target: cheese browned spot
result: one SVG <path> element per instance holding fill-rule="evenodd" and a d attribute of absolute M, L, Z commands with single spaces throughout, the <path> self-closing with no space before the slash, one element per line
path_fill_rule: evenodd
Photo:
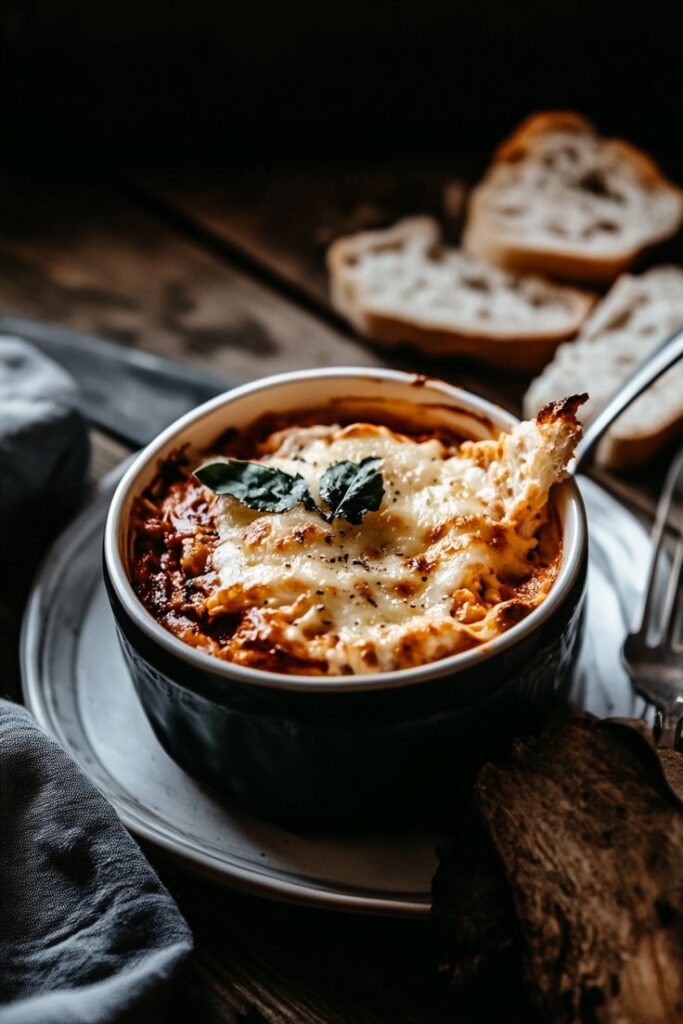
<path fill-rule="evenodd" d="M 448 446 L 439 438 L 418 439 L 375 424 L 292 426 L 269 435 L 258 446 L 252 459 L 304 477 L 314 498 L 320 505 L 319 480 L 325 469 L 336 462 L 380 458 L 385 491 L 381 506 L 355 526 L 340 518 L 330 523 L 301 505 L 282 513 L 261 513 L 228 496 L 217 497 L 188 474 L 157 495 L 149 495 L 137 510 L 134 580 L 141 598 L 163 624 L 185 640 L 238 664 L 288 672 L 335 674 L 387 671 L 433 661 L 488 641 L 524 617 L 544 599 L 556 576 L 562 544 L 556 521 L 549 513 L 548 490 L 563 477 L 579 433 L 573 402 L 563 402 L 493 440 Z M 159 523 L 180 525 L 160 536 Z M 192 525 L 192 508 L 197 512 L 196 530 Z"/>

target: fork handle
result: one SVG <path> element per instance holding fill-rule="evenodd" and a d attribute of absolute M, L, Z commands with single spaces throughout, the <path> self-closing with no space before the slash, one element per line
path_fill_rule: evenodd
<path fill-rule="evenodd" d="M 677 702 L 669 707 L 658 707 L 656 715 L 655 731 L 658 747 L 677 751 L 679 747 L 683 722 L 683 704 Z"/>

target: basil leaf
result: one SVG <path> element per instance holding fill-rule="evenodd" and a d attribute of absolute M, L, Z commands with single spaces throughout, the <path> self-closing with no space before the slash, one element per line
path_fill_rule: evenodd
<path fill-rule="evenodd" d="M 377 470 L 382 459 L 368 456 L 359 463 L 343 461 L 330 466 L 322 475 L 320 481 L 320 494 L 330 510 L 326 517 L 328 521 L 338 518 L 342 518 L 355 525 L 360 524 L 365 514 L 379 509 L 384 493 L 384 484 L 382 474 Z"/>
<path fill-rule="evenodd" d="M 198 468 L 194 474 L 203 484 L 218 494 L 231 496 L 252 509 L 267 512 L 284 512 L 301 502 L 309 511 L 316 508 L 305 480 L 298 473 L 294 476 L 263 464 L 230 459 L 206 464 Z"/>

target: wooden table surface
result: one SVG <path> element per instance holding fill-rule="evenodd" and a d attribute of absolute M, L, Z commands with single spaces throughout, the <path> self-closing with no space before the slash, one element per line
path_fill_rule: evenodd
<path fill-rule="evenodd" d="M 387 223 L 401 215 L 426 212 L 447 218 L 449 236 L 456 235 L 467 186 L 482 164 L 475 159 L 431 161 L 428 168 L 406 160 L 365 167 L 362 162 L 242 167 L 168 173 L 127 168 L 108 177 L 0 176 L 0 311 L 54 322 L 247 379 L 301 367 L 353 364 L 387 364 L 437 374 L 517 410 L 528 379 L 520 374 L 501 374 L 453 359 L 439 360 L 404 351 L 375 351 L 356 338 L 329 307 L 324 268 L 324 249 L 338 234 Z M 224 891 L 180 873 L 151 849 L 146 851 L 182 907 L 195 934 L 196 951 L 170 1014 L 173 1021 L 291 1024 L 390 1024 L 530 1020 L 524 1007 L 508 1005 L 495 1011 L 479 996 L 463 1004 L 440 978 L 430 924 L 361 918 L 284 906 Z M 7 650 L 18 626 L 18 609 L 4 610 L 1 692 L 18 696 L 16 660 Z M 121 445 L 94 431 L 93 476 L 95 480 L 127 453 Z M 609 483 L 644 509 L 651 508 L 656 478 Z"/>

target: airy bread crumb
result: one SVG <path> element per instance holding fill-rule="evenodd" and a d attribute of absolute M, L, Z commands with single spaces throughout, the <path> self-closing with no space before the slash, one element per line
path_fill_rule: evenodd
<path fill-rule="evenodd" d="M 608 283 L 630 267 L 643 250 L 675 233 L 683 221 L 683 191 L 669 182 L 651 159 L 626 141 L 601 138 L 586 119 L 570 112 L 550 112 L 531 116 L 500 146 L 481 184 L 472 191 L 463 243 L 468 250 L 511 270 L 540 272 L 575 282 Z"/>
<path fill-rule="evenodd" d="M 532 383 L 524 397 L 524 410 L 528 416 L 543 403 L 562 391 L 588 389 L 591 397 L 581 411 L 582 420 L 591 419 L 607 402 L 631 373 L 661 341 L 683 324 L 683 269 L 671 266 L 660 266 L 638 276 L 625 275 L 620 278 L 584 324 L 577 340 L 558 349 L 554 359 Z M 646 461 L 683 430 L 683 363 L 678 363 L 669 370 L 624 412 L 612 426 L 598 448 L 597 459 L 600 464 L 615 470 L 638 465 Z"/>
<path fill-rule="evenodd" d="M 462 353 L 496 365 L 530 369 L 538 368 L 546 363 L 559 343 L 575 334 L 591 308 L 595 297 L 582 291 L 542 280 L 538 277 L 508 273 L 468 253 L 442 244 L 440 227 L 431 217 L 406 218 L 388 229 L 362 233 L 335 241 L 328 251 L 331 295 L 335 308 L 365 336 L 389 344 L 408 342 L 433 353 Z"/>

